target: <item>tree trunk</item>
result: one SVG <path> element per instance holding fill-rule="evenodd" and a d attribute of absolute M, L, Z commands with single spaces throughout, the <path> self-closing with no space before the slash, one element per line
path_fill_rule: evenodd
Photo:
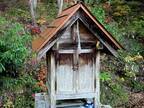
<path fill-rule="evenodd" d="M 29 0 L 30 11 L 31 13 L 33 24 L 36 25 L 36 10 L 37 4 L 37 0 Z"/>
<path fill-rule="evenodd" d="M 62 11 L 63 7 L 63 0 L 57 0 L 58 10 L 58 15 L 60 15 Z"/>

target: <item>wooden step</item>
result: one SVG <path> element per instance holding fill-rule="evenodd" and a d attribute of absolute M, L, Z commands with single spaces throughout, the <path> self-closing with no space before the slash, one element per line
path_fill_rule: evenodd
<path fill-rule="evenodd" d="M 81 108 L 79 107 L 85 104 L 80 100 L 70 100 L 68 101 L 61 101 L 59 105 L 58 103 L 56 106 L 58 108 Z"/>

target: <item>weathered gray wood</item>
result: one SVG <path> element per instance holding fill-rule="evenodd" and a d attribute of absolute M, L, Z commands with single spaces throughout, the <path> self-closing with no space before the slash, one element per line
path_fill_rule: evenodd
<path fill-rule="evenodd" d="M 93 68 L 94 70 L 93 63 L 93 58 L 92 54 L 80 54 L 79 63 L 79 70 L 78 81 L 79 79 L 78 83 L 79 81 L 78 89 L 78 93 L 87 93 L 94 92 L 94 72 Z"/>
<path fill-rule="evenodd" d="M 37 56 L 37 58 L 38 60 L 43 57 L 50 48 L 58 41 L 61 35 L 75 23 L 76 20 L 77 22 L 78 16 L 77 15 L 71 18 L 70 19 L 58 32 L 60 33 L 53 38 L 56 38 L 52 40 L 47 43 L 39 52 Z"/>
<path fill-rule="evenodd" d="M 73 64 L 74 78 L 75 78 L 74 81 L 74 89 L 77 94 L 78 88 L 78 75 L 79 71 L 78 70 L 79 66 L 77 65 L 79 65 L 77 59 L 76 61 L 77 57 L 77 54 L 75 50 L 75 53 L 73 55 Z"/>
<path fill-rule="evenodd" d="M 40 58 L 51 48 L 49 56 L 47 56 L 48 65 L 49 69 L 49 73 L 48 81 L 47 85 L 50 86 L 48 92 L 50 94 L 50 98 L 51 108 L 56 108 L 56 100 L 78 99 L 90 98 L 95 100 L 94 101 L 95 108 L 99 108 L 101 107 L 100 98 L 100 53 L 99 49 L 102 49 L 102 47 L 96 47 L 95 43 L 99 40 L 112 54 L 116 55 L 116 51 L 115 50 L 110 44 L 106 42 L 106 39 L 102 39 L 98 34 L 91 26 L 87 20 L 80 15 L 76 15 L 80 13 L 79 12 L 67 22 L 64 27 L 62 27 L 52 39 L 43 47 L 39 53 Z M 96 55 L 94 54 L 96 51 Z M 90 30 L 85 30 L 88 29 Z"/>
<path fill-rule="evenodd" d="M 47 93 L 36 93 L 35 96 L 35 108 L 49 108 L 48 97 L 46 94 Z"/>
<path fill-rule="evenodd" d="M 74 78 L 75 78 L 74 81 L 74 86 L 75 94 L 77 92 L 78 88 L 78 72 L 79 74 L 78 67 L 78 63 L 79 65 L 78 58 L 79 60 L 78 48 L 75 48 L 73 55 L 73 64 Z M 78 31 L 79 29 L 77 24 L 79 22 L 76 22 L 76 24 L 73 25 L 72 32 L 72 36 L 71 34 L 72 38 L 72 40 L 75 44 L 78 39 L 77 38 L 79 34 L 78 35 Z"/>
<path fill-rule="evenodd" d="M 60 44 L 65 43 L 73 43 L 74 41 L 75 40 L 73 40 L 69 38 L 65 39 L 59 39 L 58 43 Z M 96 41 L 94 40 L 88 40 L 81 38 L 80 37 L 81 43 L 96 43 Z M 88 34 L 81 34 L 81 36 L 86 35 Z M 75 41 L 76 42 L 77 44 L 77 41 Z"/>
<path fill-rule="evenodd" d="M 66 101 L 62 101 L 62 103 L 57 105 L 58 108 L 75 108 L 75 107 L 78 108 L 81 106 L 85 103 L 80 100 L 66 100 Z M 76 106 L 77 106 L 77 107 Z M 79 106 L 79 107 L 78 106 Z"/>
<path fill-rule="evenodd" d="M 69 28 L 61 35 L 60 40 L 67 39 L 71 39 L 71 37 L 70 33 L 71 27 Z"/>
<path fill-rule="evenodd" d="M 61 55 L 60 53 L 59 58 L 57 70 L 57 74 L 56 72 L 57 78 L 56 76 L 57 90 L 57 94 L 70 94 L 74 93 L 74 77 L 72 67 L 73 69 L 72 64 L 72 55 L 68 54 Z"/>
<path fill-rule="evenodd" d="M 71 49 L 69 50 L 58 50 L 57 52 L 61 54 L 74 54 L 75 52 L 75 50 Z M 94 52 L 94 49 L 81 49 L 80 53 L 90 53 Z"/>
<path fill-rule="evenodd" d="M 50 90 L 51 84 L 51 52 L 47 52 L 46 54 L 46 58 L 47 68 L 47 79 L 46 83 L 48 90 L 48 94 L 50 98 L 51 88 Z"/>
<path fill-rule="evenodd" d="M 74 94 L 57 94 L 56 97 L 57 100 L 61 100 L 72 99 L 79 99 L 90 98 L 94 98 L 96 95 L 96 93 L 76 93 Z"/>
<path fill-rule="evenodd" d="M 79 18 L 83 23 L 90 31 L 93 35 L 95 35 L 104 46 L 116 57 L 118 56 L 118 55 L 115 49 L 110 46 L 112 45 L 110 45 L 99 36 L 96 32 L 96 31 L 91 28 L 90 25 L 85 18 L 86 17 L 84 17 L 80 15 Z"/>
<path fill-rule="evenodd" d="M 71 38 L 73 43 L 77 42 L 76 41 L 76 24 L 73 24 L 71 28 Z"/>
<path fill-rule="evenodd" d="M 81 42 L 80 37 L 79 24 L 79 20 L 77 20 L 77 39 L 78 43 L 77 48 L 77 56 L 79 56 L 81 49 Z M 77 60 L 79 60 L 78 58 Z"/>
<path fill-rule="evenodd" d="M 50 95 L 51 99 L 50 97 L 51 108 L 56 108 L 56 96 L 55 93 L 56 95 L 55 90 L 55 71 L 56 73 L 55 68 L 56 70 L 55 63 L 55 57 L 53 53 L 51 53 L 51 97 Z"/>
<path fill-rule="evenodd" d="M 95 71 L 96 85 L 95 84 L 96 88 L 95 94 L 96 93 L 94 100 L 94 104 L 95 108 L 100 108 L 100 51 L 97 51 L 96 54 L 96 61 L 95 59 L 96 63 L 95 65 L 96 65 Z"/>

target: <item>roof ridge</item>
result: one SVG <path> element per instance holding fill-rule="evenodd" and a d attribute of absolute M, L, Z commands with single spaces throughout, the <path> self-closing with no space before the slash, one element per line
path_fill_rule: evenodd
<path fill-rule="evenodd" d="M 85 4 L 81 1 L 77 2 L 76 4 L 72 5 L 71 6 L 66 8 L 62 10 L 62 12 L 69 9 L 70 8 L 75 7 L 73 6 L 80 5 L 85 6 Z"/>
<path fill-rule="evenodd" d="M 117 48 L 121 48 L 120 49 L 122 48 L 121 44 L 118 43 L 118 42 L 107 30 L 96 18 L 90 11 L 87 7 L 83 2 L 79 2 L 79 3 L 73 5 L 63 10 L 61 14 L 55 18 L 55 19 L 44 32 L 39 35 L 45 35 L 43 36 L 42 37 L 46 36 L 45 37 L 45 39 L 42 39 L 40 36 L 40 38 L 35 40 L 34 42 L 33 40 L 33 50 L 39 52 L 52 37 L 56 35 L 56 34 L 74 14 L 75 13 L 80 9 L 82 9 L 89 17 L 98 27 L 111 42 L 112 40 L 114 45 L 115 44 Z"/>

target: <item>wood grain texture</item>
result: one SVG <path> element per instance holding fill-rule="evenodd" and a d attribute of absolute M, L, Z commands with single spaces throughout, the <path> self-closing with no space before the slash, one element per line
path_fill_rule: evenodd
<path fill-rule="evenodd" d="M 79 82 L 78 93 L 85 93 L 94 92 L 94 74 L 93 67 L 94 69 L 93 64 L 93 58 L 92 54 L 80 54 L 79 69 L 78 78 Z"/>
<path fill-rule="evenodd" d="M 86 98 L 84 99 L 89 98 L 94 98 L 96 94 L 94 93 L 77 93 L 73 94 L 62 94 L 56 95 L 56 99 L 58 100 L 62 100 L 73 99 L 82 99 Z"/>
<path fill-rule="evenodd" d="M 57 94 L 66 94 L 70 93 L 69 94 L 74 92 L 74 74 L 72 69 L 72 67 L 73 69 L 72 64 L 73 59 L 72 61 L 72 55 L 70 54 L 63 54 L 65 55 L 60 54 L 59 57 L 58 65 L 56 74 L 57 90 Z"/>
<path fill-rule="evenodd" d="M 56 108 L 56 96 L 55 93 L 56 95 L 55 90 L 55 70 L 56 72 L 55 68 L 56 70 L 55 63 L 55 57 L 53 53 L 51 53 L 51 97 L 50 95 L 51 99 L 50 97 L 51 108 Z"/>
<path fill-rule="evenodd" d="M 96 59 L 95 68 L 96 66 L 95 71 L 96 85 L 95 84 L 96 88 L 95 93 L 96 93 L 94 101 L 94 104 L 95 108 L 100 108 L 100 51 L 97 51 L 96 55 Z"/>

